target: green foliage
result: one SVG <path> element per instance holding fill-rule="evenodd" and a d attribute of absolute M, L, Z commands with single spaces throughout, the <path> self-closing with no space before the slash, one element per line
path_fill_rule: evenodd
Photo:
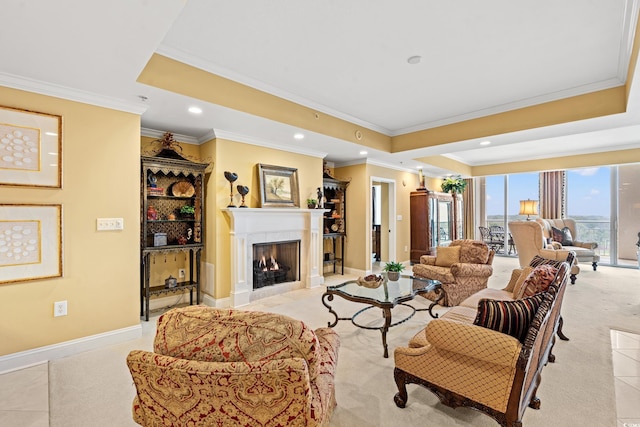
<path fill-rule="evenodd" d="M 307 199 L 306 202 L 308 204 L 315 204 L 313 205 L 317 204 L 317 200 L 315 199 Z"/>
<path fill-rule="evenodd" d="M 180 208 L 180 213 L 183 214 L 194 214 L 195 212 L 195 206 L 185 205 Z"/>
<path fill-rule="evenodd" d="M 443 192 L 448 193 L 452 193 L 461 194 L 464 190 L 466 188 L 467 182 L 459 176 L 453 176 L 445 178 L 442 183 L 441 187 Z"/>
<path fill-rule="evenodd" d="M 394 262 L 389 262 L 384 266 L 383 270 L 389 272 L 399 272 L 403 271 L 405 267 L 402 263 Z"/>

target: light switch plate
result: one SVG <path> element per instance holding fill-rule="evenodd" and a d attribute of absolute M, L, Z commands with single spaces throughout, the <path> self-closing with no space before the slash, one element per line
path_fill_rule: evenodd
<path fill-rule="evenodd" d="M 123 218 L 97 218 L 97 230 L 101 231 L 124 230 L 124 222 Z"/>

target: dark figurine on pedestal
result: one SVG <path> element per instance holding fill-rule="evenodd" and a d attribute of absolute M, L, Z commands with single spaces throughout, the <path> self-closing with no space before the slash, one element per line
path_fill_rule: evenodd
<path fill-rule="evenodd" d="M 320 187 L 318 187 L 317 190 L 317 204 L 316 208 L 319 209 L 323 208 L 323 195 L 322 191 Z"/>

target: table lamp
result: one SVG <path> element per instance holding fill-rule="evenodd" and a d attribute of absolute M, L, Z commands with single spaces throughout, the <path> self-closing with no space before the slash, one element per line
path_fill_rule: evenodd
<path fill-rule="evenodd" d="M 527 215 L 527 221 L 530 221 L 530 215 L 538 215 L 538 200 L 532 200 L 528 199 L 526 200 L 520 200 L 520 208 L 519 215 Z"/>

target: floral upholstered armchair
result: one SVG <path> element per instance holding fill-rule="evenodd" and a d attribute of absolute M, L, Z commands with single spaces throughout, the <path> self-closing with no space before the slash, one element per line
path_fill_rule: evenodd
<path fill-rule="evenodd" d="M 133 420 L 142 426 L 327 426 L 335 405 L 334 379 L 339 345 L 339 336 L 329 328 L 310 329 L 303 322 L 278 314 L 213 308 L 202 306 L 189 306 L 168 311 L 159 318 L 153 352 L 134 350 L 127 356 L 127 363 L 135 384 L 136 394 L 133 404 Z"/>
<path fill-rule="evenodd" d="M 438 247 L 436 256 L 428 255 L 421 256 L 420 263 L 413 266 L 413 276 L 441 281 L 444 297 L 440 304 L 447 306 L 455 306 L 471 295 L 487 287 L 488 279 L 493 273 L 492 263 L 495 253 L 488 245 L 481 241 L 467 239 L 455 240 L 447 247 Z M 437 298 L 436 294 L 426 294 L 426 298 L 433 299 Z"/>

